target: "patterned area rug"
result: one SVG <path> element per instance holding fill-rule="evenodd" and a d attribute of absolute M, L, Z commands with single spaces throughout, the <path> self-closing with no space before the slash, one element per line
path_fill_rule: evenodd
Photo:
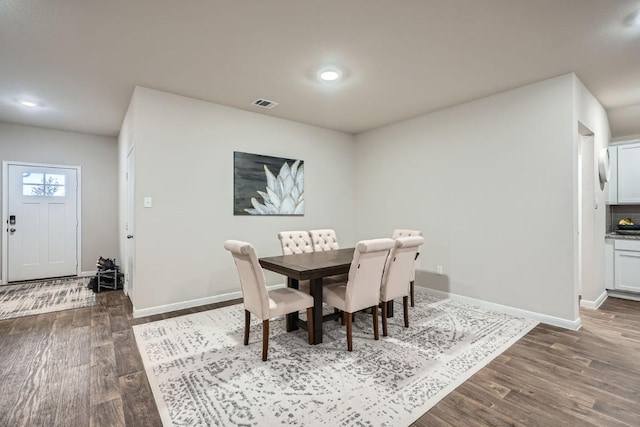
<path fill-rule="evenodd" d="M 13 285 L 0 286 L 0 320 L 18 317 L 91 306 L 96 305 L 96 297 L 92 290 L 87 288 L 90 277 L 57 279 L 24 283 Z"/>
<path fill-rule="evenodd" d="M 252 327 L 249 346 L 243 346 L 244 308 L 240 305 L 134 326 L 135 336 L 164 426 L 296 425 L 303 426 L 408 426 L 450 392 L 533 328 L 538 322 L 472 306 L 461 302 L 436 296 L 421 288 L 416 288 L 416 307 L 410 309 L 410 328 L 403 328 L 401 309 L 396 303 L 396 316 L 389 322 L 389 337 L 373 340 L 371 315 L 358 313 L 354 327 L 354 352 L 347 352 L 345 328 L 335 321 L 325 322 L 323 344 L 308 346 L 306 330 L 285 333 L 284 319 L 272 320 L 268 362 L 261 362 L 261 326 L 257 319 Z"/>

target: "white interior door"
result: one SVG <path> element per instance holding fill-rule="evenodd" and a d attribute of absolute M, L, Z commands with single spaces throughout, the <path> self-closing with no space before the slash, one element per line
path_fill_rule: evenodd
<path fill-rule="evenodd" d="M 74 168 L 39 166 L 16 164 L 7 164 L 7 171 L 7 277 L 9 282 L 72 275 L 76 275 L 78 262 L 77 239 L 78 228 L 77 205 L 78 170 Z"/>
<path fill-rule="evenodd" d="M 127 294 L 132 298 L 133 296 L 133 274 L 135 261 L 134 257 L 135 253 L 134 226 L 134 204 L 135 200 L 134 191 L 134 176 L 135 155 L 134 148 L 129 153 L 127 157 L 126 183 L 127 189 L 127 194 L 126 229 L 127 236 L 126 245 L 126 259 L 125 282 L 126 284 L 125 289 Z"/>

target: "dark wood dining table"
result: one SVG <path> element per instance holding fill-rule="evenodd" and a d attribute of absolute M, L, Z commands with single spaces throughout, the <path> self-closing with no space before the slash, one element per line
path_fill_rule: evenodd
<path fill-rule="evenodd" d="M 310 280 L 310 293 L 314 300 L 313 314 L 314 334 L 314 344 L 322 343 L 322 325 L 325 320 L 335 319 L 338 315 L 332 314 L 323 317 L 322 305 L 323 301 L 323 292 L 324 278 L 335 275 L 348 273 L 353 258 L 354 248 L 344 248 L 335 250 L 260 258 L 259 263 L 265 269 L 287 276 L 287 286 L 298 289 L 300 280 Z M 299 319 L 297 312 L 287 315 L 287 331 L 294 330 L 301 326 L 306 328 L 306 323 Z"/>

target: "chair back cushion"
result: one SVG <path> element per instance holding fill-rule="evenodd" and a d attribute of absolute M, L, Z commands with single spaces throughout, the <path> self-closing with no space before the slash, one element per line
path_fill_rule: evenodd
<path fill-rule="evenodd" d="M 400 237 L 395 240 L 394 246 L 390 251 L 385 264 L 385 268 L 383 276 L 380 297 L 380 301 L 388 301 L 405 296 L 409 296 L 410 290 L 409 284 L 414 268 L 414 263 L 419 246 L 423 244 L 424 240 L 422 236 L 412 236 L 410 237 Z"/>
<path fill-rule="evenodd" d="M 224 244 L 225 249 L 231 252 L 239 274 L 245 309 L 256 315 L 263 320 L 269 319 L 270 315 L 269 310 L 269 299 L 264 274 L 262 268 L 259 264 L 255 249 L 250 243 L 234 240 L 227 240 Z"/>
<path fill-rule="evenodd" d="M 287 255 L 305 253 L 309 253 L 314 251 L 311 237 L 307 231 L 284 231 L 277 234 L 280 241 L 283 255 Z"/>
<path fill-rule="evenodd" d="M 422 231 L 418 230 L 404 229 L 395 229 L 392 237 L 394 240 L 400 237 L 419 236 L 423 236 L 423 235 Z M 414 281 L 415 279 L 415 268 L 413 268 L 411 273 L 411 277 L 410 281 Z"/>
<path fill-rule="evenodd" d="M 352 313 L 362 309 L 377 305 L 379 301 L 381 281 L 387 256 L 390 250 L 394 245 L 394 240 L 387 238 L 380 239 L 364 240 L 357 243 L 349 273 L 346 289 L 345 302 L 346 311 Z"/>
<path fill-rule="evenodd" d="M 313 243 L 313 250 L 317 252 L 340 249 L 339 247 L 335 230 L 329 229 L 324 229 L 320 230 L 312 230 L 309 232 Z"/>
<path fill-rule="evenodd" d="M 423 236 L 423 235 L 422 231 L 418 230 L 402 229 L 394 229 L 392 237 L 394 240 L 400 237 L 419 236 Z"/>

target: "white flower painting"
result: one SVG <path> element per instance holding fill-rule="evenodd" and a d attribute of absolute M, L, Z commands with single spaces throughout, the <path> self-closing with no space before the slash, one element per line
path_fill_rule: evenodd
<path fill-rule="evenodd" d="M 239 152 L 234 152 L 234 215 L 304 215 L 304 162 L 300 160 L 287 159 Z"/>

